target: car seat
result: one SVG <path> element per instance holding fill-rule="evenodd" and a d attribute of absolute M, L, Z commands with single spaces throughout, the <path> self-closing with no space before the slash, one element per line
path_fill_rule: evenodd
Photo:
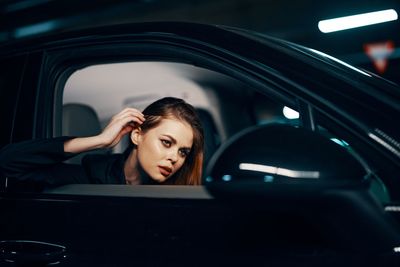
<path fill-rule="evenodd" d="M 98 116 L 96 112 L 93 108 L 89 106 L 84 104 L 74 103 L 70 103 L 63 106 L 62 131 L 62 136 L 69 136 L 84 137 L 96 135 L 100 133 L 102 129 Z M 82 157 L 88 154 L 97 153 L 99 154 L 108 153 L 108 149 L 99 149 L 88 152 L 82 153 L 72 158 L 67 161 L 69 163 L 80 164 Z"/>

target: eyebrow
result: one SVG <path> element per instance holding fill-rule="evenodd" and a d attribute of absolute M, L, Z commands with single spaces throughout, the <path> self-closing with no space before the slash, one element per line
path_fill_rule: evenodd
<path fill-rule="evenodd" d="M 177 142 L 176 139 L 171 136 L 172 135 L 166 134 L 162 134 L 162 135 L 171 139 L 174 144 L 178 143 Z M 191 150 L 191 147 L 181 147 L 185 149 Z"/>

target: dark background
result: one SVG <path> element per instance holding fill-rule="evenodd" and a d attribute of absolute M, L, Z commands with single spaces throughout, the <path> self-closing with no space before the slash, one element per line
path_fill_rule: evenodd
<path fill-rule="evenodd" d="M 2 0 L 0 4 L 0 42 L 42 34 L 52 31 L 62 31 L 67 29 L 82 28 L 98 25 L 115 24 L 129 22 L 160 21 L 185 21 L 225 25 L 243 28 L 256 31 L 291 41 L 325 52 L 354 65 L 372 71 L 388 79 L 400 84 L 399 72 L 400 68 L 400 35 L 400 20 L 338 32 L 325 34 L 319 31 L 317 25 L 319 20 L 392 8 L 400 14 L 400 0 L 347 0 L 325 1 L 301 0 L 201 0 L 162 0 L 120 1 L 100 0 L 96 1 L 60 0 L 55 1 L 43 0 L 20 0 L 6 1 Z M 380 73 L 374 66 L 371 59 L 365 52 L 365 45 L 375 43 L 388 42 L 392 42 L 394 49 L 388 58 L 386 70 Z"/>

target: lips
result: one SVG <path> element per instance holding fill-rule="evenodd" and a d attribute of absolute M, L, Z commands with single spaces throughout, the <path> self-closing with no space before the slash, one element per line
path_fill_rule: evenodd
<path fill-rule="evenodd" d="M 172 173 L 172 169 L 169 167 L 163 166 L 159 166 L 160 173 L 164 176 L 166 177 L 168 176 Z"/>

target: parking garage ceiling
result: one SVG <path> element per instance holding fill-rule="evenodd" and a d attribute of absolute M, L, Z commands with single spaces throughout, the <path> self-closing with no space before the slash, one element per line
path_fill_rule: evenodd
<path fill-rule="evenodd" d="M 390 58 L 392 69 L 386 73 L 381 73 L 394 80 L 399 67 L 400 26 L 399 20 L 360 28 L 326 34 L 318 30 L 318 21 L 326 19 L 388 9 L 393 9 L 400 13 L 400 0 L 368 0 L 364 1 L 354 0 L 321 1 L 307 0 L 282 0 L 278 1 L 268 0 L 195 0 L 188 1 L 180 0 L 150 0 L 122 1 L 100 0 L 94 1 L 60 0 L 55 1 L 45 0 L 18 0 L 6 1 L 2 0 L 0 4 L 0 41 L 5 41 L 37 34 L 45 34 L 49 31 L 62 31 L 66 29 L 75 29 L 108 24 L 116 24 L 130 22 L 157 21 L 185 21 L 226 25 L 253 30 L 291 41 L 329 53 L 356 65 L 374 70 L 371 60 L 366 53 L 366 45 L 389 42 L 392 47 Z"/>

